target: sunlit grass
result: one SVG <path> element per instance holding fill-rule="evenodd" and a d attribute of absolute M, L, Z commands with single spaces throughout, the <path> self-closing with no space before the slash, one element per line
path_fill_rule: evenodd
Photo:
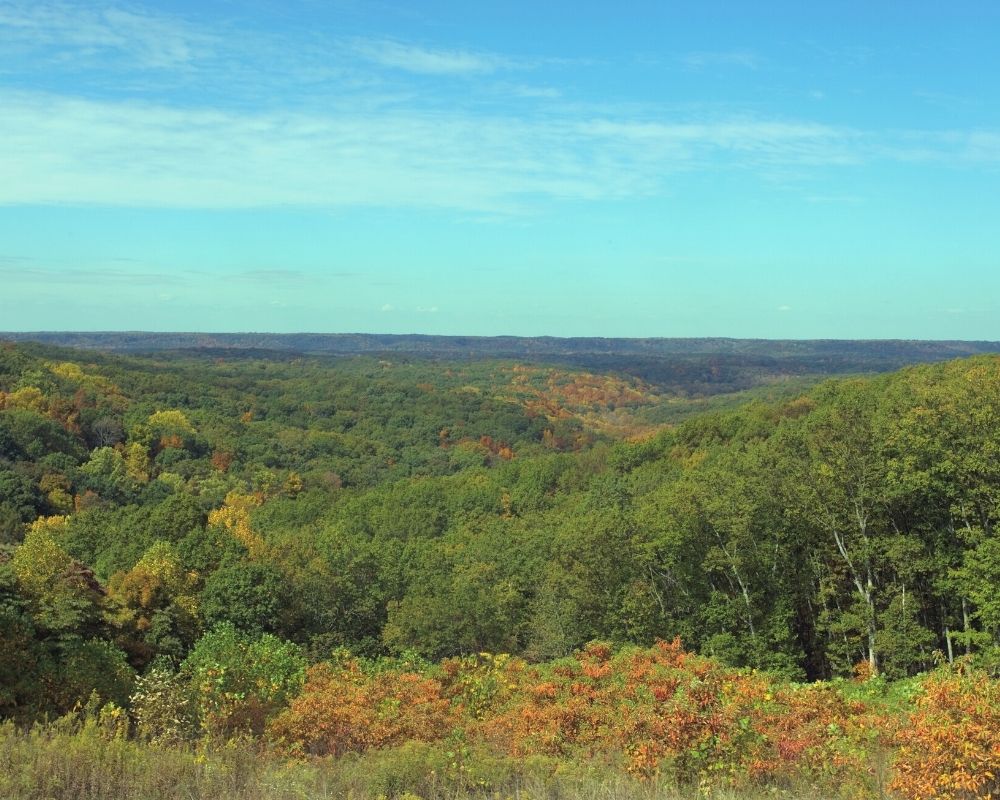
<path fill-rule="evenodd" d="M 680 788 L 664 782 L 639 780 L 605 766 L 561 764 L 543 760 L 495 759 L 452 772 L 432 768 L 435 756 L 447 757 L 447 753 L 430 753 L 424 748 L 405 747 L 361 756 L 305 762 L 281 759 L 249 741 L 235 741 L 215 746 L 204 743 L 181 747 L 159 747 L 117 735 L 95 724 L 69 718 L 21 731 L 10 722 L 0 725 L 0 797 L 7 800 L 307 800 L 380 798 L 406 800 L 462 800 L 467 797 L 488 800 L 763 800 L 770 797 L 791 800 L 819 800 L 827 796 L 811 792 L 807 787 L 786 790 L 734 791 L 693 786 Z"/>

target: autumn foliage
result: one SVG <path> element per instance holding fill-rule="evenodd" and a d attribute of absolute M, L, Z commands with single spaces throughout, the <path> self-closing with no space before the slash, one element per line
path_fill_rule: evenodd
<path fill-rule="evenodd" d="M 909 724 L 899 732 L 900 745 L 893 787 L 903 796 L 911 800 L 938 798 L 945 800 L 965 800 L 1000 797 L 1000 683 L 981 674 L 971 675 L 953 673 L 934 676 L 926 682 Z"/>
<path fill-rule="evenodd" d="M 337 755 L 384 747 L 414 740 L 435 740 L 443 737 L 454 722 L 453 712 L 439 682 L 411 672 L 384 672 L 373 675 L 364 674 L 356 660 L 349 660 L 341 665 L 321 664 L 309 669 L 302 693 L 273 724 L 270 732 L 292 751 L 318 755 Z"/>
<path fill-rule="evenodd" d="M 686 652 L 676 640 L 646 649 L 630 648 L 614 654 L 607 644 L 592 644 L 573 657 L 544 666 L 518 669 L 519 689 L 507 707 L 479 726 L 482 736 L 515 757 L 537 754 L 616 763 L 639 777 L 663 776 L 691 782 L 707 775 L 716 783 L 732 785 L 790 780 L 806 777 L 814 784 L 849 780 L 865 784 L 870 779 L 862 745 L 876 722 L 862 703 L 848 701 L 830 687 L 777 685 L 763 674 L 724 668 L 718 662 Z"/>
<path fill-rule="evenodd" d="M 851 698 L 851 692 L 864 692 L 864 684 L 789 684 L 759 672 L 726 668 L 715 660 L 689 653 L 677 641 L 615 651 L 606 643 L 593 643 L 569 658 L 533 665 L 516 658 L 483 654 L 447 660 L 418 673 L 407 667 L 375 666 L 351 659 L 312 666 L 301 694 L 272 722 L 268 733 L 289 752 L 307 755 L 335 755 L 396 746 L 408 741 L 443 742 L 455 737 L 516 761 L 532 758 L 603 765 L 628 772 L 637 777 L 733 787 L 803 785 L 828 788 L 832 796 L 866 797 L 885 781 L 887 756 L 898 748 L 900 763 L 895 785 L 902 797 L 980 798 L 997 787 L 981 776 L 994 766 L 997 756 L 997 697 L 985 695 L 981 718 L 960 703 L 973 697 L 967 679 L 932 679 L 912 721 L 886 711 L 880 704 Z M 921 774 L 974 793 L 932 793 L 920 784 Z M 966 720 L 950 734 L 945 723 L 948 718 Z"/>
<path fill-rule="evenodd" d="M 75 364 L 0 343 L 0 717 L 20 726 L 106 703 L 131 720 L 131 734 L 172 747 L 229 740 L 234 748 L 373 764 L 442 776 L 449 770 L 477 792 L 508 796 L 486 772 L 541 776 L 593 770 L 640 787 L 705 787 L 701 795 L 972 800 L 1000 796 L 1000 536 L 1000 358 L 987 356 L 875 378 L 824 383 L 798 398 L 795 380 L 737 409 L 747 396 L 686 401 L 639 379 L 499 361 L 245 358 L 218 360 L 180 354 Z M 726 363 L 684 362 L 684 393 L 726 379 Z M 401 785 L 388 781 L 377 790 L 398 798 Z"/>

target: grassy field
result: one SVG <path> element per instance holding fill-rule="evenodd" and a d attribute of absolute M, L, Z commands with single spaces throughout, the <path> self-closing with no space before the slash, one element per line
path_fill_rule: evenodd
<path fill-rule="evenodd" d="M 737 791 L 639 780 L 605 765 L 559 765 L 547 760 L 488 759 L 466 769 L 448 770 L 448 752 L 409 746 L 357 756 L 291 762 L 260 748 L 257 743 L 245 741 L 177 747 L 154 746 L 115 735 L 114 731 L 98 724 L 68 718 L 22 731 L 9 722 L 0 727 L 0 796 L 6 800 L 195 800 L 324 800 L 328 798 L 398 798 L 402 800 L 460 800 L 467 798 L 506 800 L 763 800 L 769 798 L 820 800 L 828 795 L 805 786 Z"/>

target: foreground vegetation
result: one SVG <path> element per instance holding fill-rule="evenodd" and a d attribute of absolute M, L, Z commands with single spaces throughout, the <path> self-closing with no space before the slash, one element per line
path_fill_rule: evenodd
<path fill-rule="evenodd" d="M 876 679 L 805 685 L 780 681 L 760 673 L 728 669 L 711 660 L 685 653 L 677 643 L 613 651 L 598 642 L 566 659 L 534 666 L 510 657 L 479 655 L 434 664 L 404 659 L 364 661 L 346 655 L 306 668 L 276 639 L 248 642 L 230 632 L 214 634 L 217 660 L 173 673 L 156 667 L 140 680 L 131 700 L 131 715 L 94 695 L 86 705 L 56 721 L 19 729 L 9 722 L 0 727 L 0 796 L 7 798 L 178 798 L 465 797 L 758 798 L 992 798 L 1000 791 L 1000 685 L 966 666 L 895 684 Z"/>
<path fill-rule="evenodd" d="M 526 800 L 558 800 L 565 797 L 592 800 L 754 800 L 781 797 L 791 800 L 821 800 L 829 796 L 805 786 L 799 791 L 743 790 L 680 788 L 662 781 L 642 780 L 623 774 L 563 765 L 558 771 L 510 760 L 490 766 L 494 781 L 486 788 L 439 777 L 427 768 L 427 762 L 449 764 L 446 752 L 425 752 L 418 748 L 401 748 L 361 757 L 310 763 L 290 762 L 261 753 L 241 742 L 226 746 L 179 749 L 149 746 L 119 738 L 111 738 L 92 727 L 78 732 L 39 727 L 26 735 L 16 735 L 9 726 L 0 729 L 0 792 L 10 800 L 187 800 L 198 797 L 219 800 L 317 800 L 395 796 L 404 800 L 456 800 L 517 797 Z"/>
<path fill-rule="evenodd" d="M 865 379 L 842 379 L 730 408 L 730 398 L 675 425 L 654 427 L 653 421 L 684 417 L 691 407 L 636 378 L 519 362 L 164 354 L 139 359 L 9 344 L 0 349 L 0 716 L 5 718 L 1 796 L 94 797 L 113 784 L 126 796 L 232 796 L 417 795 L 610 793 L 640 797 L 728 791 L 910 798 L 995 797 L 1000 766 L 1000 537 L 1000 358 L 985 356 Z M 131 776 L 128 785 L 98 779 L 104 768 Z"/>

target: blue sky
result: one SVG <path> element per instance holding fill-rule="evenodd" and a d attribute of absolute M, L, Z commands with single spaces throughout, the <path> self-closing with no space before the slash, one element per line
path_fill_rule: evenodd
<path fill-rule="evenodd" d="M 137 3 L 0 0 L 0 330 L 151 330 L 416 332 L 458 334 L 1000 339 L 1000 4 L 993 2 L 769 2 L 545 3 L 241 1 Z"/>

